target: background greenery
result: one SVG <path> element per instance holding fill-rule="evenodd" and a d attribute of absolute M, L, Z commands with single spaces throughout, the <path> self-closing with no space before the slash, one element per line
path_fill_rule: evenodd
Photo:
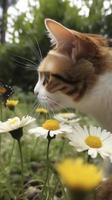
<path fill-rule="evenodd" d="M 39 6 L 32 6 L 29 2 L 29 10 L 31 18 L 30 21 L 26 12 L 18 15 L 18 17 L 14 18 L 13 13 L 9 16 L 8 12 L 9 6 L 15 6 L 19 0 L 0 0 L 0 6 L 3 14 L 0 17 L 0 79 L 14 86 L 15 86 L 15 92 L 13 98 L 18 99 L 19 103 L 14 112 L 10 110 L 2 104 L 0 106 L 0 119 L 7 120 L 8 118 L 16 115 L 20 117 L 27 114 L 35 116 L 38 123 L 41 121 L 40 116 L 35 111 L 34 103 L 36 98 L 32 94 L 33 88 L 38 78 L 36 70 L 41 59 L 41 56 L 39 52 L 39 46 L 43 58 L 51 47 L 49 41 L 44 24 L 44 19 L 47 17 L 57 20 L 67 27 L 74 29 L 78 31 L 102 34 L 108 37 L 112 37 L 112 5 L 111 0 L 107 0 L 110 6 L 106 9 L 104 5 L 105 0 L 82 0 L 83 6 L 86 6 L 86 11 L 88 8 L 88 15 L 80 15 L 82 8 L 78 8 L 75 4 L 71 4 L 69 0 L 34 0 Z M 2 134 L 0 137 L 0 200 L 41 200 L 40 193 L 46 177 L 46 156 L 47 140 L 37 139 L 28 135 L 26 130 L 22 138 L 22 146 L 24 165 L 24 199 L 21 195 L 21 176 L 20 157 L 17 144 L 12 138 L 10 134 Z M 53 164 L 59 159 L 67 156 L 71 156 L 75 157 L 75 153 L 72 147 L 70 147 L 66 141 L 53 141 L 50 148 L 50 158 Z M 49 189 L 51 197 L 50 199 L 65 200 L 60 183 L 57 184 L 57 179 L 52 171 L 50 171 L 50 185 Z M 86 116 L 82 116 L 80 124 L 96 124 L 96 122 L 89 120 Z M 9 23 L 8 21 L 9 17 L 13 21 L 12 27 L 13 31 L 12 33 L 8 28 Z M 8 43 L 6 40 L 6 32 L 10 35 L 11 39 Z M 46 120 L 47 116 L 43 116 L 42 120 Z M 25 92 L 29 92 L 27 96 Z"/>
<path fill-rule="evenodd" d="M 44 24 L 44 19 L 47 17 L 54 19 L 60 22 L 66 26 L 70 28 L 75 29 L 78 31 L 94 33 L 102 34 L 108 37 L 112 37 L 112 4 L 111 0 L 106 1 L 104 0 L 91 0 L 93 1 L 86 0 L 82 0 L 83 6 L 86 6 L 86 10 L 88 10 L 88 16 L 80 14 L 82 8 L 78 8 L 78 6 L 74 4 L 71 4 L 69 0 L 37 0 L 34 2 L 38 2 L 38 6 L 32 6 L 29 2 L 29 10 L 31 17 L 30 21 L 26 12 L 18 15 L 18 17 L 14 18 L 13 13 L 9 16 L 7 11 L 8 11 L 9 6 L 17 4 L 17 0 L 1 0 L 0 4 L 2 11 L 0 31 L 0 41 L 1 39 L 0 48 L 0 79 L 5 81 L 13 85 L 18 86 L 22 88 L 26 91 L 32 90 L 35 84 L 37 79 L 37 75 L 36 70 L 41 59 L 39 52 L 38 46 L 39 44 L 42 54 L 43 58 L 45 56 L 50 46 L 47 36 Z M 8 26 L 8 18 L 12 18 L 13 22 L 12 26 L 13 28 L 13 33 L 10 33 Z M 6 31 L 11 35 L 11 42 L 6 42 Z M 105 8 L 105 2 L 109 2 L 109 8 Z"/>

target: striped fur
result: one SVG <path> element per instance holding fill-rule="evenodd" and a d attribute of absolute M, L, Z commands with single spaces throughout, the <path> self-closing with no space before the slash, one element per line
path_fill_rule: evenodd
<path fill-rule="evenodd" d="M 68 29 L 60 24 L 52 20 L 47 19 L 45 23 L 47 30 L 51 32 L 50 36 L 53 41 L 55 45 L 53 49 L 49 51 L 47 55 L 40 64 L 38 71 L 40 77 L 38 82 L 35 88 L 35 92 L 38 96 L 41 102 L 45 103 L 50 106 L 51 104 L 50 98 L 58 104 L 60 103 L 68 106 L 74 107 L 83 112 L 92 115 L 100 121 L 103 123 L 104 119 L 100 119 L 101 117 L 99 113 L 97 113 L 99 107 L 99 112 L 101 112 L 102 108 L 100 108 L 100 101 L 97 109 L 95 114 L 92 107 L 97 107 L 97 103 L 99 98 L 97 95 L 96 101 L 92 102 L 93 96 L 97 90 L 98 85 L 98 92 L 100 87 L 102 92 L 98 94 L 101 95 L 101 99 L 105 98 L 105 93 L 103 98 L 103 88 L 105 88 L 106 82 L 102 82 L 102 80 L 106 80 L 110 79 L 112 71 L 112 51 L 110 47 L 110 40 L 108 40 L 99 35 L 81 33 Z M 106 107 L 104 110 L 108 109 L 107 103 L 104 103 Z M 93 105 L 91 106 L 87 107 L 87 105 Z M 108 81 L 109 84 L 112 81 Z M 99 120 L 97 116 L 100 116 Z M 106 85 L 106 90 L 108 88 Z M 109 93 L 107 90 L 107 95 Z M 91 102 L 87 99 L 89 98 Z M 111 91 L 110 87 L 109 91 Z M 106 102 L 106 99 L 104 101 Z M 102 114 L 105 115 L 105 113 Z"/>

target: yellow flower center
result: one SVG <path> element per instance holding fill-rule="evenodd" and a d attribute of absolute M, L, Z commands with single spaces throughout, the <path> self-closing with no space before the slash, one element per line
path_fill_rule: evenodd
<path fill-rule="evenodd" d="M 85 139 L 86 144 L 90 147 L 93 148 L 98 148 L 102 147 L 102 142 L 99 137 L 95 136 L 91 136 L 93 135 L 89 136 Z"/>
<path fill-rule="evenodd" d="M 6 91 L 6 89 L 1 87 L 0 88 L 0 94 L 4 94 Z"/>
<path fill-rule="evenodd" d="M 42 127 L 48 130 L 57 130 L 61 127 L 60 126 L 58 121 L 53 119 L 48 119 L 50 120 L 46 120 L 42 125 Z"/>
<path fill-rule="evenodd" d="M 48 110 L 44 108 L 37 108 L 35 111 L 38 113 L 48 113 Z"/>

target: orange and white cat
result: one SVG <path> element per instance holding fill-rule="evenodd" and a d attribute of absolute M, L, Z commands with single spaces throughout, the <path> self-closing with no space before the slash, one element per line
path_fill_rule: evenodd
<path fill-rule="evenodd" d="M 75 108 L 81 112 L 92 116 L 108 130 L 112 132 L 112 49 L 110 48 L 106 39 L 99 35 L 82 33 L 75 31 L 71 30 L 67 28 L 55 21 L 50 19 L 45 19 L 45 25 L 51 38 L 51 42 L 54 47 L 49 51 L 47 55 L 42 61 L 39 66 L 38 71 L 39 79 L 35 87 L 34 91 L 41 104 L 51 109 L 58 109 L 64 107 L 70 107 Z"/>

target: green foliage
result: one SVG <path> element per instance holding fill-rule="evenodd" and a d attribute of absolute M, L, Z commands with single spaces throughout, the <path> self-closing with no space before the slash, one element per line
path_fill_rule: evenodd
<path fill-rule="evenodd" d="M 37 77 L 36 69 L 34 65 L 31 65 L 32 63 L 28 64 L 30 65 L 29 68 L 27 70 L 25 63 L 30 63 L 25 61 L 26 60 L 18 59 L 17 56 L 21 56 L 27 58 L 32 57 L 32 52 L 30 46 L 31 45 L 27 43 L 26 45 L 22 45 L 12 44 L 1 45 L 0 48 L 1 52 L 0 61 L 0 78 L 8 83 L 15 85 L 18 85 L 25 90 L 32 89 L 36 81 L 36 75 Z"/>
<path fill-rule="evenodd" d="M 17 18 L 13 19 L 13 16 L 8 16 L 14 20 L 12 25 L 13 33 L 9 33 L 12 39 L 12 43 L 7 43 L 4 45 L 0 45 L 0 78 L 11 83 L 11 84 L 16 85 L 26 90 L 31 90 L 36 82 L 37 76 L 36 70 L 35 70 L 39 63 L 41 59 L 41 55 L 39 53 L 38 44 L 40 47 L 43 58 L 46 54 L 50 46 L 49 40 L 47 36 L 44 21 L 46 17 L 54 19 L 58 21 L 68 27 L 74 29 L 78 31 L 96 33 L 105 35 L 111 37 L 112 35 L 112 16 L 110 12 L 112 8 L 112 3 L 108 1 L 109 5 L 109 9 L 104 7 L 104 0 L 96 1 L 98 0 L 93 0 L 92 2 L 88 0 L 82 0 L 82 7 L 83 8 L 79 8 L 75 5 L 70 4 L 69 0 L 38 0 L 38 6 L 33 6 L 29 4 L 28 12 L 19 14 Z M 88 11 L 88 16 L 82 16 L 80 13 L 81 9 L 86 7 Z M 28 70 L 29 65 L 31 68 L 31 70 Z M 27 61 L 24 59 L 28 59 Z"/>

